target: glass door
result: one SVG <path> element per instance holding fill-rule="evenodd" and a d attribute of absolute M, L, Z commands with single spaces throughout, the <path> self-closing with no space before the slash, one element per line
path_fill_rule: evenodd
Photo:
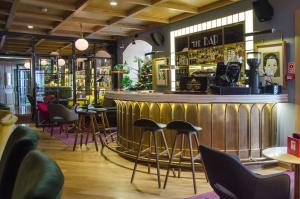
<path fill-rule="evenodd" d="M 19 69 L 18 72 L 17 94 L 18 98 L 18 105 L 29 105 L 29 100 L 28 102 L 27 96 L 30 92 L 30 69 Z"/>

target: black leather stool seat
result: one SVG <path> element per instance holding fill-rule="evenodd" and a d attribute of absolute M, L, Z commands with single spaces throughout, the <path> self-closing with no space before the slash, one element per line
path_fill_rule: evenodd
<path fill-rule="evenodd" d="M 176 120 L 174 121 L 173 121 L 169 123 L 168 123 L 166 128 L 172 130 L 176 130 L 182 132 L 186 132 L 188 133 L 192 131 L 198 132 L 202 130 L 202 128 L 197 126 L 195 126 L 192 124 L 188 122 L 180 120 Z"/>
<path fill-rule="evenodd" d="M 134 126 L 139 127 L 150 129 L 156 130 L 165 128 L 166 126 L 165 124 L 159 123 L 149 119 L 139 119 L 134 122 Z"/>

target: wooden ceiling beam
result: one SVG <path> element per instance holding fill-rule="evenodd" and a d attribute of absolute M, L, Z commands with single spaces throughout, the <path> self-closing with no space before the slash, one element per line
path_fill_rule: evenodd
<path fill-rule="evenodd" d="M 5 39 L 6 41 L 6 36 L 2 36 L 0 43 L 0 50 L 4 47 Z"/>
<path fill-rule="evenodd" d="M 27 28 L 28 25 L 33 25 L 35 27 L 45 29 L 52 29 L 53 27 L 53 26 L 45 24 L 32 23 L 22 22 L 15 21 L 13 24 L 14 25 L 25 26 Z"/>
<path fill-rule="evenodd" d="M 63 21 L 63 18 L 58 16 L 51 15 L 45 14 L 37 14 L 26 12 L 20 12 L 19 10 L 16 14 L 17 17 L 24 18 L 36 19 L 48 21 Z"/>
<path fill-rule="evenodd" d="M 186 4 L 171 2 L 162 2 L 164 3 L 157 4 L 156 7 L 166 8 L 175 10 L 180 11 L 187 13 L 197 14 L 198 12 L 198 8 L 193 6 L 186 5 Z"/>
<path fill-rule="evenodd" d="M 121 36 L 125 37 L 130 35 L 126 33 L 122 33 L 107 31 L 100 31 L 102 32 L 98 32 L 98 33 L 94 35 L 98 36 L 96 35 L 104 35 L 117 36 Z"/>
<path fill-rule="evenodd" d="M 102 27 L 103 28 L 98 28 L 95 32 L 88 35 L 88 37 L 94 34 L 100 33 L 101 31 L 105 30 L 105 28 L 116 24 L 120 22 L 124 19 L 132 17 L 132 18 L 136 18 L 134 16 L 149 8 L 150 7 L 154 6 L 160 3 L 167 1 L 168 0 L 151 0 L 151 4 L 149 5 L 138 5 L 126 12 L 126 17 L 122 18 L 115 18 L 113 19 L 108 21 L 108 26 Z M 167 19 L 166 21 L 168 21 Z"/>
<path fill-rule="evenodd" d="M 20 1 L 21 0 L 14 0 L 11 6 L 9 15 L 8 16 L 5 26 L 4 30 L 5 29 L 7 31 L 9 30 L 12 24 L 15 17 L 15 14 Z M 2 36 L 0 44 L 0 50 L 2 49 L 4 45 L 6 40 L 6 36 Z"/>
<path fill-rule="evenodd" d="M 64 46 L 57 49 L 56 51 L 59 52 L 67 48 L 72 47 L 72 43 L 71 43 L 69 44 L 68 44 Z"/>
<path fill-rule="evenodd" d="M 124 2 L 132 4 L 140 5 L 151 6 L 151 2 L 153 1 L 149 0 L 123 0 Z"/>
<path fill-rule="evenodd" d="M 52 1 L 53 2 L 48 1 L 34 0 L 21 0 L 21 3 L 31 5 L 40 7 L 44 7 L 53 9 L 60 10 L 74 11 L 76 10 L 76 6 L 74 5 L 62 3 L 63 1 L 62 2 L 58 2 Z"/>
<path fill-rule="evenodd" d="M 90 8 L 86 8 L 83 12 L 82 10 L 81 14 L 92 15 L 99 15 L 101 12 L 101 15 L 105 15 L 119 17 L 127 17 L 126 12 L 122 11 L 114 10 L 103 9 L 91 7 L 88 7 Z"/>
<path fill-rule="evenodd" d="M 136 25 L 121 23 L 116 23 L 118 24 L 113 24 L 112 27 L 117 27 L 121 29 L 136 30 L 143 30 L 147 27 L 144 26 Z"/>
<path fill-rule="evenodd" d="M 198 9 L 196 14 L 200 14 L 203 13 L 219 8 L 236 2 L 237 0 L 221 0 L 223 1 L 219 1 L 212 3 L 208 4 Z M 170 23 L 171 23 L 188 18 L 195 15 L 195 14 L 191 13 L 184 13 L 179 15 L 178 15 L 169 19 Z"/>
<path fill-rule="evenodd" d="M 194 16 L 194 14 L 188 13 L 185 13 L 178 15 L 169 19 L 170 23 L 171 23 L 182 20 L 186 18 L 188 18 L 192 16 Z"/>
<path fill-rule="evenodd" d="M 14 0 L 14 1 L 11 7 L 9 16 L 8 17 L 5 27 L 5 30 L 9 30 L 12 24 L 15 17 L 15 14 L 20 1 L 21 0 Z"/>
<path fill-rule="evenodd" d="M 53 29 L 49 31 L 49 34 L 53 34 L 58 28 L 59 30 L 60 25 L 61 27 L 63 23 L 70 19 L 78 13 L 82 11 L 82 10 L 88 6 L 89 0 L 79 0 L 77 3 L 75 11 L 72 12 L 65 17 L 63 21 L 57 24 L 56 25 Z M 79 29 L 78 31 L 80 31 Z"/>
<path fill-rule="evenodd" d="M 144 21 L 154 22 L 164 24 L 166 24 L 170 23 L 169 19 L 165 19 L 159 18 L 148 16 L 137 15 L 137 16 L 132 17 L 132 18 Z"/>
<path fill-rule="evenodd" d="M 236 0 L 221 0 L 223 1 L 218 1 L 204 6 L 198 9 L 198 14 L 204 13 L 218 8 L 231 4 L 236 2 Z"/>
<path fill-rule="evenodd" d="M 46 33 L 47 32 L 39 30 L 33 29 L 29 30 L 29 29 L 12 28 L 9 30 L 12 32 L 22 33 L 35 34 L 45 35 Z"/>
<path fill-rule="evenodd" d="M 60 26 L 59 30 L 63 30 L 75 32 L 75 33 L 78 32 L 79 34 L 80 30 L 80 26 L 76 25 L 78 26 L 61 25 L 63 26 Z M 84 27 L 83 25 L 83 32 L 88 33 L 94 32 L 94 29 L 89 27 Z M 80 34 L 76 35 L 79 36 L 79 35 Z"/>
<path fill-rule="evenodd" d="M 36 44 L 35 42 L 35 47 L 36 47 L 45 41 L 43 40 L 45 39 L 40 39 Z M 31 52 L 32 50 L 32 46 L 25 51 L 27 52 Z"/>
<path fill-rule="evenodd" d="M 82 17 L 78 18 L 80 17 L 74 17 L 68 22 L 78 22 L 84 24 L 90 24 L 104 26 L 108 25 L 106 21 L 103 21 L 95 19 L 81 18 Z"/>

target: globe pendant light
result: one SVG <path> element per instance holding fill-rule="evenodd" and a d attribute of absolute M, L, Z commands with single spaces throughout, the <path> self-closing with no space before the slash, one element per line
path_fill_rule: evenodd
<path fill-rule="evenodd" d="M 41 65 L 43 66 L 47 65 L 47 60 L 45 59 L 41 59 Z"/>
<path fill-rule="evenodd" d="M 59 59 L 58 60 L 58 66 L 64 66 L 65 64 L 65 60 L 61 58 Z"/>
<path fill-rule="evenodd" d="M 75 45 L 76 49 L 80 51 L 83 51 L 87 49 L 89 45 L 88 41 L 85 39 L 83 37 L 82 24 L 80 24 L 81 30 L 81 38 L 76 40 Z"/>

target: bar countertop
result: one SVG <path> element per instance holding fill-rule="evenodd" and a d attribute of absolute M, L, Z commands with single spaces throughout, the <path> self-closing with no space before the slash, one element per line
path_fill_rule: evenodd
<path fill-rule="evenodd" d="M 136 91 L 110 91 L 105 93 L 105 97 L 111 99 L 124 100 L 131 101 L 148 102 L 171 103 L 283 103 L 288 102 L 288 94 L 273 95 L 269 94 L 253 95 L 224 95 L 202 94 L 174 94 L 154 92 Z"/>

